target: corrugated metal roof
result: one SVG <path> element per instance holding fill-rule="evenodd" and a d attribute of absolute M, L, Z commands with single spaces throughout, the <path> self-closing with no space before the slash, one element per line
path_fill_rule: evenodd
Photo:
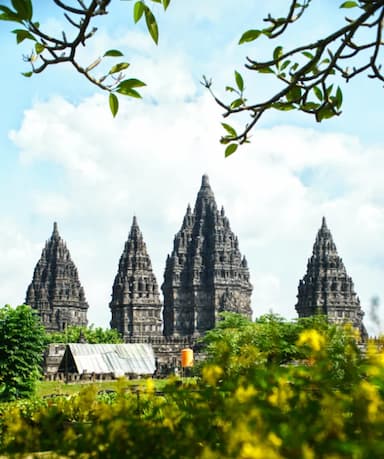
<path fill-rule="evenodd" d="M 153 374 L 156 368 L 154 351 L 151 345 L 142 343 L 128 344 L 90 344 L 70 343 L 68 346 L 75 362 L 78 373 L 94 373 L 98 374 L 105 373 L 113 373 L 117 376 L 126 374 L 149 375 Z"/>

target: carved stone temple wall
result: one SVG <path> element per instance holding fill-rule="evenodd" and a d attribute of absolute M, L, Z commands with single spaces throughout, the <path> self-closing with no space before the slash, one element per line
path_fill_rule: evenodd
<path fill-rule="evenodd" d="M 162 336 L 162 328 L 161 311 L 162 305 L 160 299 L 158 285 L 151 264 L 143 237 L 138 225 L 136 217 L 134 217 L 130 232 L 122 254 L 120 260 L 117 274 L 114 281 L 110 306 L 112 318 L 111 327 L 117 329 L 125 341 L 141 340 L 141 338 Z"/>
<path fill-rule="evenodd" d="M 60 236 L 56 222 L 54 223 L 53 232 L 50 238 L 46 243 L 39 260 L 34 270 L 33 279 L 27 290 L 25 303 L 37 310 L 43 324 L 47 331 L 63 331 L 67 326 L 76 325 L 87 325 L 87 315 L 88 305 L 86 301 L 83 288 L 80 283 L 76 266 L 73 262 L 69 251 L 65 243 Z"/>
<path fill-rule="evenodd" d="M 297 303 L 295 307 L 299 317 L 308 317 L 317 314 L 326 315 L 331 322 L 340 323 L 350 322 L 355 328 L 359 329 L 363 338 L 367 335 L 363 322 L 364 313 L 361 308 L 359 299 L 355 292 L 353 282 L 351 278 L 347 273 L 343 262 L 338 253 L 330 231 L 327 226 L 325 218 L 323 218 L 321 227 L 318 232 L 313 248 L 312 255 L 308 260 L 306 273 L 300 282 L 298 288 Z"/>
<path fill-rule="evenodd" d="M 231 230 L 230 225 L 223 208 L 218 210 L 213 192 L 210 186 L 208 177 L 204 174 L 193 211 L 188 207 L 180 230 L 175 236 L 173 250 L 167 259 L 162 289 L 164 297 L 164 309 L 163 313 L 164 331 L 164 336 L 197 336 L 214 327 L 219 312 L 228 311 L 240 313 L 251 318 L 251 300 L 252 286 L 249 280 L 249 271 L 245 257 L 241 256 L 239 249 L 238 239 Z"/>

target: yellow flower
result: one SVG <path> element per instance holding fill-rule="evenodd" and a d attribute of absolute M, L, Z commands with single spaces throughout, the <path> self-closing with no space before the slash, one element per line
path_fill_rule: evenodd
<path fill-rule="evenodd" d="M 240 386 L 238 387 L 235 393 L 235 397 L 238 402 L 241 403 L 245 403 L 249 402 L 250 398 L 251 400 L 256 393 L 256 389 L 251 385 L 246 386 L 248 387 Z"/>
<path fill-rule="evenodd" d="M 303 459 L 315 459 L 315 455 L 313 450 L 311 447 L 306 444 L 305 443 L 302 447 L 302 455 Z"/>
<path fill-rule="evenodd" d="M 277 386 L 273 387 L 271 393 L 267 399 L 271 405 L 276 406 L 282 410 L 289 409 L 288 402 L 291 398 L 293 394 L 292 390 L 287 380 L 283 378 L 280 378 Z"/>
<path fill-rule="evenodd" d="M 301 333 L 297 342 L 297 345 L 300 346 L 308 345 L 313 351 L 318 352 L 324 347 L 325 343 L 325 337 L 316 330 L 314 329 L 308 329 L 310 330 L 305 330 Z"/>
<path fill-rule="evenodd" d="M 368 402 L 367 407 L 367 416 L 370 421 L 375 421 L 376 418 L 379 411 L 380 401 L 380 397 L 377 388 L 372 384 L 367 381 L 363 380 L 360 384 L 360 388 L 363 396 Z"/>
<path fill-rule="evenodd" d="M 275 448 L 279 448 L 282 444 L 282 439 L 279 437 L 273 432 L 270 432 L 268 436 L 268 440 Z"/>
<path fill-rule="evenodd" d="M 376 376 L 380 374 L 384 368 L 384 353 L 382 347 L 373 341 L 371 340 L 368 342 L 366 354 L 368 358 L 369 365 L 367 370 L 367 374 L 371 376 Z"/>
<path fill-rule="evenodd" d="M 146 380 L 146 389 L 147 393 L 152 394 L 155 392 L 155 384 L 153 380 L 149 378 L 149 379 Z"/>
<path fill-rule="evenodd" d="M 264 445 L 255 445 L 249 442 L 245 442 L 242 447 L 239 456 L 240 459 L 279 459 L 281 456 L 276 453 L 276 452 L 269 448 Z"/>
<path fill-rule="evenodd" d="M 210 385 L 215 385 L 219 379 L 223 374 L 223 370 L 220 366 L 216 365 L 208 365 L 203 368 L 202 373 L 203 380 Z"/>

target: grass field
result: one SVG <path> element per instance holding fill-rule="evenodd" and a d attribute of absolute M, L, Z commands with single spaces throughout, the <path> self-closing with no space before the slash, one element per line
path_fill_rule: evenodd
<path fill-rule="evenodd" d="M 46 397 L 52 395 L 72 395 L 79 392 L 84 389 L 91 386 L 96 387 L 97 391 L 104 391 L 122 389 L 137 389 L 138 387 L 147 385 L 145 379 L 136 380 L 122 379 L 123 380 L 115 381 L 89 382 L 67 383 L 63 381 L 39 381 L 37 386 L 36 397 Z M 166 380 L 157 380 L 153 380 L 156 390 L 161 390 L 166 382 Z"/>

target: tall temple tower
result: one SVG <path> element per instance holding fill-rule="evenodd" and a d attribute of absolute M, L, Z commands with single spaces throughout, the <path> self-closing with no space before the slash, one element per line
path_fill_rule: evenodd
<path fill-rule="evenodd" d="M 306 274 L 300 282 L 298 288 L 297 303 L 295 307 L 299 317 L 306 317 L 318 314 L 327 315 L 330 321 L 337 323 L 350 322 L 355 327 L 359 329 L 363 337 L 367 335 L 362 321 L 364 313 L 361 309 L 360 302 L 354 290 L 354 285 L 352 279 L 348 276 L 342 260 L 338 255 L 337 250 L 330 231 L 327 226 L 325 218 L 323 216 L 322 225 L 317 235 L 313 248 L 313 252 L 311 257 L 308 261 Z"/>
<path fill-rule="evenodd" d="M 37 310 L 40 316 L 41 320 L 47 331 L 63 331 L 67 326 L 76 325 L 83 326 L 87 325 L 87 313 L 88 305 L 86 301 L 83 288 L 80 283 L 76 266 L 73 262 L 65 243 L 60 236 L 58 230 L 56 221 L 54 224 L 52 236 L 46 243 L 40 259 L 35 268 L 32 281 L 27 290 L 26 299 L 25 303 Z"/>
<path fill-rule="evenodd" d="M 249 280 L 249 272 L 246 259 L 241 257 L 237 238 L 231 230 L 223 209 L 218 210 L 208 177 L 204 174 L 193 212 L 189 205 L 180 230 L 175 236 L 172 254 L 167 259 L 162 289 L 164 296 L 164 336 L 197 336 L 214 327 L 219 312 L 224 311 L 238 312 L 250 318 L 252 313 L 250 304 L 251 300 L 252 286 Z"/>
<path fill-rule="evenodd" d="M 162 336 L 161 306 L 158 285 L 152 269 L 151 263 L 142 234 L 137 223 L 136 217 L 134 217 L 128 238 L 119 262 L 118 272 L 114 281 L 110 307 L 112 315 L 111 327 L 117 329 L 125 341 L 138 340 L 148 337 Z"/>

